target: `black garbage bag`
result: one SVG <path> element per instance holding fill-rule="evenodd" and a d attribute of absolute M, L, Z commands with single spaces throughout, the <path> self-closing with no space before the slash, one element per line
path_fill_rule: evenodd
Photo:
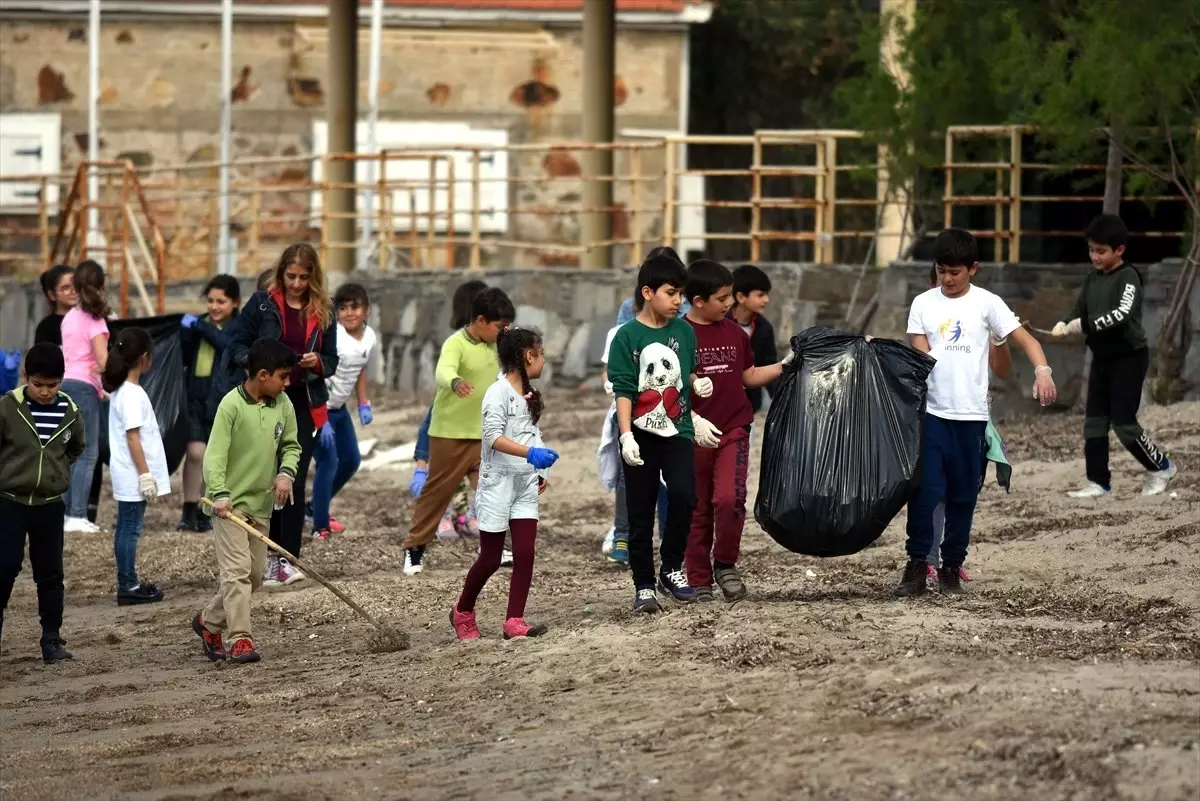
<path fill-rule="evenodd" d="M 141 327 L 149 333 L 154 344 L 153 359 L 150 371 L 141 378 L 141 384 L 150 398 L 162 435 L 168 470 L 173 474 L 182 463 L 186 453 L 189 435 L 185 374 L 180 333 L 181 314 L 175 314 L 144 318 L 109 321 L 110 336 L 115 339 L 119 332 L 130 327 Z M 108 464 L 109 456 L 108 427 L 108 401 L 103 401 L 101 409 L 100 458 L 104 464 Z"/>
<path fill-rule="evenodd" d="M 790 340 L 796 359 L 787 368 L 772 401 L 765 427 L 759 489 L 754 511 L 756 520 L 778 543 L 792 552 L 821 557 L 847 555 L 861 551 L 877 539 L 910 498 L 919 482 L 921 445 L 926 401 L 926 380 L 936 361 L 903 343 L 889 340 L 866 341 L 861 336 L 825 328 L 809 328 Z"/>

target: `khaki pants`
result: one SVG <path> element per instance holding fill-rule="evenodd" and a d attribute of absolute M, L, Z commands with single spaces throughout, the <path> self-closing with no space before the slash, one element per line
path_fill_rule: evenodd
<path fill-rule="evenodd" d="M 410 533 L 403 544 L 403 548 L 417 548 L 433 540 L 438 524 L 454 496 L 460 482 L 466 477 L 472 489 L 476 488 L 481 457 L 481 439 L 453 439 L 430 436 L 429 476 L 414 509 Z"/>
<path fill-rule="evenodd" d="M 252 537 L 234 522 L 218 517 L 212 517 L 214 541 L 221 584 L 219 590 L 203 613 L 204 626 L 212 633 L 222 633 L 227 646 L 240 639 L 251 639 L 251 593 L 261 587 L 266 563 L 267 547 L 264 542 Z M 251 523 L 263 536 L 269 533 L 270 520 L 263 518 L 252 518 Z"/>

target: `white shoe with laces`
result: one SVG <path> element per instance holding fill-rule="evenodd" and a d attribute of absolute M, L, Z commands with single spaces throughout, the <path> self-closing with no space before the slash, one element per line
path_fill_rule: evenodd
<path fill-rule="evenodd" d="M 283 583 L 280 577 L 279 562 L 279 558 L 274 556 L 269 556 L 267 561 L 262 584 L 263 588 L 275 588 L 282 587 Z"/>
<path fill-rule="evenodd" d="M 423 570 L 422 562 L 423 556 L 423 548 L 411 548 L 405 550 L 405 556 L 402 571 L 404 575 L 412 576 L 421 573 Z"/>
<path fill-rule="evenodd" d="M 1111 491 L 1096 483 L 1091 482 L 1084 488 L 1067 493 L 1067 497 L 1075 499 L 1083 499 L 1103 497 L 1110 495 Z"/>
<path fill-rule="evenodd" d="M 603 541 L 601 551 L 602 551 L 602 555 L 607 557 L 613 550 L 615 539 L 615 528 L 610 528 Z"/>
<path fill-rule="evenodd" d="M 69 517 L 64 517 L 64 533 L 103 533 L 103 529 L 85 518 Z"/>
<path fill-rule="evenodd" d="M 1142 496 L 1154 496 L 1165 492 L 1171 481 L 1177 475 L 1177 469 L 1173 462 L 1168 461 L 1165 469 L 1157 471 L 1147 472 L 1144 481 Z"/>

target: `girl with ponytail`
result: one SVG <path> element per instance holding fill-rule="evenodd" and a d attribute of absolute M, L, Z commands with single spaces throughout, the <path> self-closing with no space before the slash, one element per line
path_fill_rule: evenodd
<path fill-rule="evenodd" d="M 163 599 L 163 592 L 150 583 L 139 580 L 136 567 L 138 542 L 142 529 L 147 504 L 170 492 L 170 479 L 159 425 L 148 394 L 140 385 L 141 378 L 149 371 L 152 363 L 153 343 L 148 331 L 133 326 L 122 331 L 113 342 L 103 372 L 103 387 L 111 395 L 108 426 L 112 491 L 117 504 L 117 520 L 114 538 L 114 552 L 117 569 L 117 603 L 121 606 L 158 602 Z"/>

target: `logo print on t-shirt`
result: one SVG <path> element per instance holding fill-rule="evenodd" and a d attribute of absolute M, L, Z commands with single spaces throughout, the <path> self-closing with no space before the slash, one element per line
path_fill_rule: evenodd
<path fill-rule="evenodd" d="M 963 331 L 961 321 L 948 319 L 941 323 L 937 329 L 941 337 L 948 343 L 955 343 L 961 338 Z"/>
<path fill-rule="evenodd" d="M 274 437 L 276 440 L 280 439 L 283 430 L 283 426 L 282 422 L 277 422 L 274 429 Z"/>

